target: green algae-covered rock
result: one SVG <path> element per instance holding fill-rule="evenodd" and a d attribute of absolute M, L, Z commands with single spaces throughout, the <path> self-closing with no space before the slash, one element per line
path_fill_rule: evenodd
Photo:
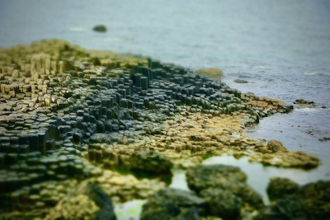
<path fill-rule="evenodd" d="M 208 214 L 211 214 L 215 216 L 219 216 L 224 219 L 236 219 L 239 217 L 240 213 L 241 203 L 241 199 L 229 191 L 218 189 L 213 188 L 210 188 L 203 190 L 200 192 L 200 196 L 207 202 L 207 208 Z"/>
<path fill-rule="evenodd" d="M 280 199 L 287 195 L 290 195 L 296 193 L 299 189 L 299 184 L 298 184 L 291 180 L 287 178 L 283 178 L 276 177 L 272 178 L 271 179 L 267 188 L 267 193 L 270 200 L 275 200 Z"/>
<path fill-rule="evenodd" d="M 162 155 L 156 152 L 152 151 L 136 151 L 132 157 L 131 156 L 131 161 L 132 169 L 144 171 L 149 172 L 161 173 L 164 172 L 169 172 L 173 165 L 172 161 L 169 160 L 169 159 Z"/>
<path fill-rule="evenodd" d="M 237 186 L 243 184 L 245 184 L 247 177 L 245 173 L 241 171 L 239 167 L 230 166 L 224 165 L 199 165 L 188 170 L 186 174 L 186 178 L 189 188 L 197 192 L 207 188 L 217 188 L 226 190 L 233 186 Z"/>

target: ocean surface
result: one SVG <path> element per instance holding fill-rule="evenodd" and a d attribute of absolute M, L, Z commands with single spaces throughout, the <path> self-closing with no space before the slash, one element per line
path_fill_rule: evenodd
<path fill-rule="evenodd" d="M 312 108 L 296 108 L 289 114 L 271 116 L 262 120 L 258 126 L 247 130 L 247 134 L 256 139 L 260 138 L 280 140 L 289 150 L 301 150 L 319 157 L 322 163 L 318 168 L 308 171 L 292 169 L 279 169 L 258 164 L 249 164 L 245 158 L 238 160 L 228 157 L 211 158 L 204 163 L 222 163 L 240 166 L 249 176 L 248 183 L 266 197 L 265 190 L 270 177 L 275 176 L 289 177 L 301 184 L 322 179 L 330 179 L 330 141 L 321 141 L 325 137 L 330 137 L 330 0 L 248 0 L 145 0 L 69 1 L 59 0 L 55 1 L 27 0 L 8 1 L 0 0 L 0 47 L 7 47 L 19 44 L 27 44 L 37 40 L 58 38 L 64 39 L 87 49 L 111 50 L 118 53 L 128 53 L 139 54 L 193 69 L 214 67 L 222 70 L 225 76 L 223 81 L 233 88 L 237 88 L 243 92 L 254 92 L 256 96 L 275 98 L 292 105 L 297 98 L 315 102 L 318 107 Z M 184 172 L 179 172 L 174 176 L 172 187 L 187 188 L 184 181 Z M 105 24 L 109 30 L 105 33 L 96 33 L 91 29 L 97 24 Z M 236 84 L 235 79 L 249 80 L 249 84 Z"/>

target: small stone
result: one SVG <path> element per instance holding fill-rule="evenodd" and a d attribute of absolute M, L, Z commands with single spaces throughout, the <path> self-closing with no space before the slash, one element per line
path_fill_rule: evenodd
<path fill-rule="evenodd" d="M 94 27 L 93 30 L 97 32 L 106 32 L 107 30 L 106 26 L 104 25 L 98 25 Z"/>

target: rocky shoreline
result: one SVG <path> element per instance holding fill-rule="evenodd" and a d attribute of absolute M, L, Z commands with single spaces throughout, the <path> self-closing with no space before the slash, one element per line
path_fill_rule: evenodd
<path fill-rule="evenodd" d="M 187 170 L 187 183 L 193 169 L 204 169 L 198 166 L 206 157 L 217 155 L 232 155 L 237 158 L 248 156 L 250 162 L 257 162 L 269 166 L 310 169 L 319 166 L 319 158 L 300 151 L 294 152 L 288 150 L 278 141 L 263 142 L 251 139 L 243 134 L 244 129 L 257 123 L 263 118 L 278 113 L 287 113 L 293 108 L 278 100 L 258 97 L 251 93 L 242 94 L 239 90 L 230 88 L 221 81 L 222 71 L 215 69 L 202 69 L 195 72 L 186 68 L 132 55 L 120 55 L 107 51 L 88 51 L 64 41 L 58 40 L 47 40 L 26 45 L 21 45 L 10 48 L 0 49 L 0 177 L 0 211 L 6 217 L 23 216 L 27 217 L 57 219 L 51 213 L 62 204 L 70 204 L 66 195 L 69 191 L 81 186 L 81 182 L 99 185 L 105 194 L 117 202 L 123 202 L 135 199 L 152 199 L 157 191 L 170 194 L 178 192 L 167 192 L 166 183 L 157 179 L 138 179 L 131 174 L 121 175 L 115 171 L 119 169 L 155 176 L 170 174 L 172 166 Z M 206 208 L 201 216 L 219 216 L 223 218 L 239 218 L 241 212 L 239 208 L 229 210 L 214 202 L 223 197 L 235 204 L 243 204 L 245 213 L 257 213 L 264 206 L 251 187 L 245 185 L 243 178 L 239 184 L 243 192 L 233 192 L 225 188 L 215 189 L 207 187 L 201 192 L 197 192 L 202 198 L 195 198 L 197 204 L 204 203 Z M 96 211 L 100 209 L 100 205 L 88 202 L 89 194 L 85 194 L 76 200 L 88 201 L 83 205 Z M 62 214 L 62 218 L 68 219 L 81 218 L 71 216 L 67 213 Z M 174 208 L 177 218 L 181 215 L 181 208 Z M 141 213 L 141 219 L 150 219 L 148 214 Z M 153 211 L 147 204 L 144 210 Z M 193 216 L 199 216 L 198 212 L 191 211 Z M 96 218 L 91 211 L 90 218 Z M 225 211 L 217 213 L 217 209 Z M 234 213 L 226 215 L 222 213 Z"/>

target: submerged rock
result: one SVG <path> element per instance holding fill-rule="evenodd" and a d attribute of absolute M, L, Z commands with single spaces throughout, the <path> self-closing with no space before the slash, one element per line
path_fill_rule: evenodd
<path fill-rule="evenodd" d="M 270 200 L 275 200 L 280 199 L 287 195 L 295 194 L 299 189 L 299 184 L 287 178 L 283 178 L 275 177 L 273 178 L 271 178 L 269 185 L 268 183 L 267 192 L 268 196 Z"/>
<path fill-rule="evenodd" d="M 45 219 L 51 220 L 54 219 L 84 219 L 113 220 L 117 219 L 114 213 L 112 201 L 101 187 L 94 183 L 87 181 L 83 182 L 57 204 L 50 212 Z"/>
<path fill-rule="evenodd" d="M 188 219 L 194 220 L 200 219 L 199 215 L 201 215 L 205 212 L 206 204 L 204 200 L 198 197 L 187 191 L 176 189 L 165 188 L 150 196 L 146 204 L 144 204 L 140 218 L 142 220 L 166 220 L 164 219 L 183 220 Z"/>
<path fill-rule="evenodd" d="M 93 30 L 97 32 L 106 32 L 107 30 L 106 26 L 104 25 L 98 25 L 94 27 Z"/>

